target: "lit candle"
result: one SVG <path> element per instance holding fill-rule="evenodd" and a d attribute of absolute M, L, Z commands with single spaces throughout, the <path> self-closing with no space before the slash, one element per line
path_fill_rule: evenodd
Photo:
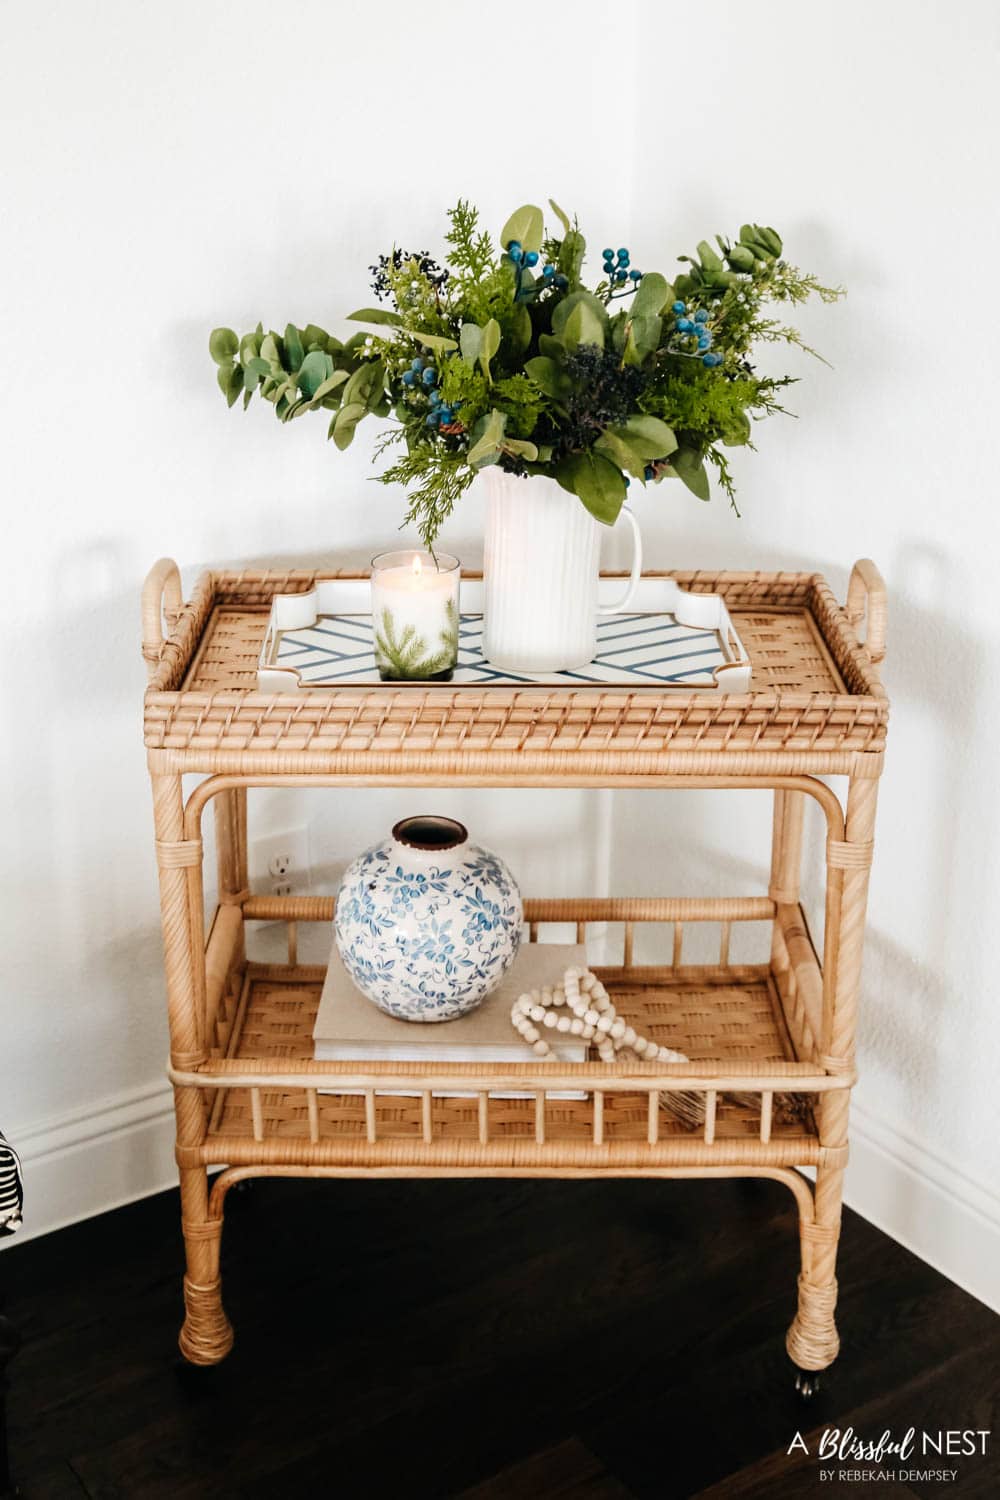
<path fill-rule="evenodd" d="M 457 661 L 458 648 L 460 564 L 454 557 L 426 552 L 398 552 L 381 554 L 372 560 L 371 590 L 375 656 L 381 678 L 388 680 L 450 680 Z"/>

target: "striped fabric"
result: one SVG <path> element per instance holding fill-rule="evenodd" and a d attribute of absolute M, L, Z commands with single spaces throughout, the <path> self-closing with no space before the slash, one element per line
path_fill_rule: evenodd
<path fill-rule="evenodd" d="M 21 1166 L 17 1155 L 0 1132 L 0 1234 L 12 1232 L 20 1226 L 23 1197 Z"/>

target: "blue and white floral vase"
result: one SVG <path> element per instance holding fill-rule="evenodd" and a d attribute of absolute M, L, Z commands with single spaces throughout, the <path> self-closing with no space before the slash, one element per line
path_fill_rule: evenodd
<path fill-rule="evenodd" d="M 521 898 L 513 876 L 497 856 L 469 842 L 467 829 L 454 819 L 420 815 L 397 822 L 390 838 L 357 857 L 345 872 L 337 898 L 335 921 L 336 944 L 347 972 L 362 993 L 389 1015 L 406 1021 L 437 1022 L 452 1020 L 475 1008 L 499 984 L 519 949 L 523 919 Z"/>

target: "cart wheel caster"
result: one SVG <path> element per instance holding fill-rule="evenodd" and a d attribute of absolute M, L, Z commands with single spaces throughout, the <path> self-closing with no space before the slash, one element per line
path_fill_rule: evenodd
<path fill-rule="evenodd" d="M 803 1370 L 796 1368 L 795 1389 L 802 1400 L 810 1400 L 819 1391 L 821 1383 L 820 1372 Z"/>

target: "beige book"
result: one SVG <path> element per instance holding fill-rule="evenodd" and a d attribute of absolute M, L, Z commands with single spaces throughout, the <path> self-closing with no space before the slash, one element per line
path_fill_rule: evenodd
<path fill-rule="evenodd" d="M 427 1023 L 401 1021 L 384 1013 L 360 992 L 348 975 L 334 943 L 313 1031 L 315 1059 L 333 1061 L 531 1062 L 535 1055 L 510 1024 L 512 1003 L 525 991 L 560 984 L 567 967 L 587 967 L 585 946 L 572 944 L 524 943 L 501 984 L 474 1010 L 452 1021 Z M 587 1043 L 579 1038 L 552 1031 L 546 1033 L 555 1060 L 574 1063 L 587 1061 Z"/>

